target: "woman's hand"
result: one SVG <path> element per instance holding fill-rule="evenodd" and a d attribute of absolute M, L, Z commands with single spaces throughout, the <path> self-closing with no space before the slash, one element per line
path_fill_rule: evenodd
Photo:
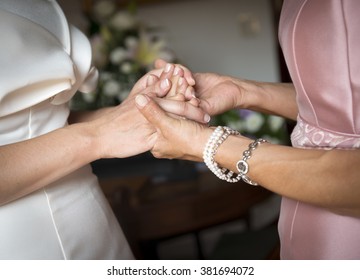
<path fill-rule="evenodd" d="M 188 69 L 181 65 L 177 64 L 172 66 L 174 69 L 179 68 L 183 70 L 188 81 L 194 79 L 193 86 L 195 91 L 188 91 L 185 95 L 188 100 L 195 95 L 199 100 L 199 106 L 210 115 L 216 115 L 238 107 L 242 104 L 242 96 L 244 91 L 241 87 L 238 79 L 225 76 L 221 76 L 213 73 L 196 73 L 192 75 Z M 155 67 L 159 69 L 169 67 L 170 64 L 163 60 L 156 60 Z M 169 78 L 166 76 L 160 75 L 160 79 Z"/>
<path fill-rule="evenodd" d="M 171 117 L 168 113 L 161 109 L 160 107 L 153 99 L 146 95 L 138 95 L 136 98 L 136 104 L 140 111 L 151 125 L 154 127 L 156 133 L 153 135 L 152 142 L 153 146 L 151 151 L 154 156 L 158 158 L 173 158 L 197 161 L 202 161 L 202 152 L 206 142 L 213 130 L 204 125 L 193 121 Z"/>
<path fill-rule="evenodd" d="M 137 110 L 134 103 L 135 96 L 127 99 L 118 106 L 109 108 L 104 115 L 88 123 L 90 127 L 88 131 L 95 133 L 94 138 L 96 143 L 95 148 L 98 152 L 97 158 L 123 158 L 133 156 L 148 151 L 154 144 L 155 137 L 154 136 L 155 130 Z"/>
<path fill-rule="evenodd" d="M 211 73 L 195 73 L 194 76 L 196 83 L 195 89 L 196 95 L 200 100 L 200 107 L 204 109 L 208 114 L 212 115 L 217 115 L 236 108 L 243 107 L 244 109 L 243 98 L 243 93 L 244 91 L 240 85 L 239 86 L 238 80 L 225 76 L 221 76 L 217 74 Z"/>
<path fill-rule="evenodd" d="M 177 68 L 175 67 L 182 69 L 184 77 L 190 86 L 194 86 L 195 85 L 195 81 L 194 77 L 192 73 L 189 69 L 184 66 L 179 64 L 175 64 L 169 63 L 166 61 L 162 59 L 157 59 L 154 64 L 155 68 L 155 70 L 153 71 L 166 70 L 166 72 L 170 72 L 170 67 Z"/>
<path fill-rule="evenodd" d="M 171 88 L 170 84 L 165 84 L 156 76 L 151 74 L 147 74 L 136 84 L 127 98 L 118 106 L 101 110 L 97 112 L 97 118 L 92 119 L 90 123 L 93 130 L 97 132 L 97 146 L 99 149 L 99 158 L 120 157 L 129 157 L 147 151 L 154 146 L 155 134 L 155 128 L 149 124 L 142 114 L 140 114 L 135 105 L 135 99 L 137 95 L 142 94 L 152 97 L 164 110 L 174 115 L 190 118 L 200 122 L 205 123 L 207 119 L 206 115 L 201 108 L 195 106 L 187 102 L 156 97 L 156 94 L 163 91 L 168 92 Z"/>

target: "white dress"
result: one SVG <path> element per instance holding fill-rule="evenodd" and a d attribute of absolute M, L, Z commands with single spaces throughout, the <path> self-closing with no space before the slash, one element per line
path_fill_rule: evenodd
<path fill-rule="evenodd" d="M 30 139 L 67 125 L 67 120 L 69 113 L 69 101 L 76 91 L 89 91 L 96 85 L 97 71 L 91 67 L 91 49 L 87 38 L 74 27 L 69 26 L 61 9 L 55 1 L 49 0 L 0 0 L 0 146 Z M 0 207 L 0 259 L 131 259 L 133 256 L 122 231 L 89 166 L 85 166 L 69 175 L 29 195 Z"/>

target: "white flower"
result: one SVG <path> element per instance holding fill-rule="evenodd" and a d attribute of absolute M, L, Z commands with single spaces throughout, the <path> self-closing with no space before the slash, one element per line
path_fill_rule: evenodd
<path fill-rule="evenodd" d="M 133 36 L 130 36 L 126 38 L 124 43 L 127 49 L 133 49 L 137 48 L 137 47 L 139 43 L 139 42 L 138 38 Z"/>
<path fill-rule="evenodd" d="M 92 49 L 92 53 L 93 57 L 92 56 L 93 62 L 97 67 L 101 67 L 105 65 L 107 61 L 107 59 L 104 49 L 105 51 L 106 46 L 104 41 L 102 37 L 99 34 L 92 36 L 90 40 Z"/>
<path fill-rule="evenodd" d="M 248 133 L 254 133 L 258 131 L 261 128 L 265 121 L 263 116 L 259 113 L 254 112 L 247 117 L 245 121 L 245 128 Z"/>
<path fill-rule="evenodd" d="M 157 58 L 160 58 L 160 53 L 165 50 L 166 45 L 166 41 L 162 39 L 158 39 L 157 41 L 153 41 L 151 36 L 144 31 L 146 30 L 141 30 L 139 38 L 139 43 L 134 56 L 139 63 L 144 67 L 148 66 L 152 66 L 154 62 Z"/>
<path fill-rule="evenodd" d="M 128 55 L 127 51 L 123 48 L 121 47 L 117 47 L 111 52 L 109 57 L 110 61 L 114 64 L 119 64 L 126 59 Z"/>
<path fill-rule="evenodd" d="M 103 20 L 107 18 L 116 11 L 116 6 L 114 2 L 109 0 L 104 0 L 96 3 L 94 7 L 94 11 L 95 17 L 96 17 L 100 20 Z"/>
<path fill-rule="evenodd" d="M 96 93 L 95 92 L 92 92 L 88 93 L 82 93 L 82 96 L 85 102 L 90 103 L 91 103 L 95 100 L 96 96 Z"/>
<path fill-rule="evenodd" d="M 110 80 L 106 82 L 105 83 L 103 87 L 103 91 L 105 95 L 110 96 L 117 96 L 121 89 L 121 87 L 120 83 L 114 80 Z"/>
<path fill-rule="evenodd" d="M 136 20 L 129 12 L 123 11 L 119 11 L 113 16 L 110 22 L 112 27 L 118 30 L 124 30 L 133 28 L 136 24 Z"/>
<path fill-rule="evenodd" d="M 244 126 L 242 122 L 240 121 L 230 121 L 227 123 L 227 127 L 228 126 L 233 129 L 239 131 L 241 131 L 242 130 Z"/>
<path fill-rule="evenodd" d="M 130 74 L 132 71 L 132 64 L 128 62 L 123 62 L 125 63 L 122 63 L 120 67 L 120 71 L 125 74 Z"/>
<path fill-rule="evenodd" d="M 105 71 L 101 71 L 100 74 L 100 81 L 105 81 L 103 82 L 110 80 L 113 76 L 114 75 L 110 72 Z"/>
<path fill-rule="evenodd" d="M 284 120 L 282 117 L 275 116 L 271 115 L 268 120 L 270 129 L 274 132 L 278 131 L 283 125 L 285 121 Z"/>

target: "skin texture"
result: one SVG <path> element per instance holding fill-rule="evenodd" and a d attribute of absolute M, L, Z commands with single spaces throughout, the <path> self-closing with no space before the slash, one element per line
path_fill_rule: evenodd
<path fill-rule="evenodd" d="M 152 95 L 162 108 L 170 112 L 175 116 L 180 116 L 204 122 L 205 114 L 195 101 L 188 100 L 178 101 L 175 97 L 163 98 L 156 97 L 153 92 L 159 93 L 168 92 L 171 87 L 171 81 L 174 69 L 172 65 L 169 65 L 171 71 L 166 72 L 160 69 L 150 72 L 138 81 L 125 101 L 118 106 L 109 108 L 104 108 L 97 111 L 72 114 L 69 119 L 70 125 L 35 138 L 17 143 L 6 145 L 0 147 L 0 176 L 1 180 L 0 191 L 0 205 L 7 203 L 37 190 L 57 180 L 83 166 L 95 160 L 102 158 L 123 158 L 135 155 L 149 150 L 155 143 L 155 130 L 138 111 L 135 105 L 135 96 L 140 93 Z M 177 74 L 177 79 L 183 76 L 183 82 L 180 88 L 185 91 L 189 86 L 188 80 L 192 81 L 188 70 L 182 69 Z"/>
<path fill-rule="evenodd" d="M 199 106 L 211 116 L 220 114 L 232 109 L 237 108 L 249 109 L 261 112 L 278 115 L 295 121 L 298 114 L 298 110 L 295 98 L 295 91 L 293 85 L 289 83 L 269 83 L 245 80 L 213 73 L 194 73 L 192 76 L 196 82 L 193 86 L 196 96 L 200 102 Z M 155 64 L 159 69 L 167 64 L 165 60 L 157 60 Z M 164 96 L 166 92 L 157 93 L 157 96 Z M 189 71 L 187 68 L 181 65 L 176 66 Z M 188 93 L 185 97 L 190 98 Z"/>
<path fill-rule="evenodd" d="M 252 157 L 248 161 L 250 169 L 248 174 L 250 178 L 269 190 L 286 197 L 327 208 L 334 212 L 347 215 L 360 216 L 360 173 L 356 170 L 360 163 L 360 150 L 329 150 L 302 149 L 270 144 L 262 144 L 257 148 Z M 201 107 L 211 115 L 217 114 L 233 108 L 251 108 L 263 112 L 274 112 L 279 111 L 279 115 L 294 119 L 298 113 L 293 86 L 289 84 L 270 84 L 231 78 L 208 73 L 202 74 L 193 74 L 196 82 L 194 87 Z M 152 98 L 146 95 L 139 95 L 136 99 L 139 110 L 156 129 L 154 145 L 151 151 L 156 158 L 176 158 L 201 162 L 204 147 L 214 128 L 190 120 L 174 118 L 157 105 Z M 220 146 L 214 160 L 221 166 L 236 172 L 236 164 L 244 151 L 252 140 L 242 136 L 231 136 Z M 291 188 L 287 183 L 291 181 Z"/>

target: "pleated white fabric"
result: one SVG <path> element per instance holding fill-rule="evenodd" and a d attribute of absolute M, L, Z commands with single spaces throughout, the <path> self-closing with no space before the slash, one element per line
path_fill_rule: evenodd
<path fill-rule="evenodd" d="M 88 40 L 80 31 L 68 24 L 65 17 L 55 0 L 0 0 L 0 146 L 30 139 L 67 125 L 69 110 L 68 102 L 76 91 L 90 92 L 97 83 L 97 71 L 91 65 L 91 48 Z M 122 231 L 98 184 L 97 179 L 92 173 L 90 166 L 85 166 L 79 170 L 36 192 L 0 207 L 0 259 L 131 259 L 133 256 Z"/>

